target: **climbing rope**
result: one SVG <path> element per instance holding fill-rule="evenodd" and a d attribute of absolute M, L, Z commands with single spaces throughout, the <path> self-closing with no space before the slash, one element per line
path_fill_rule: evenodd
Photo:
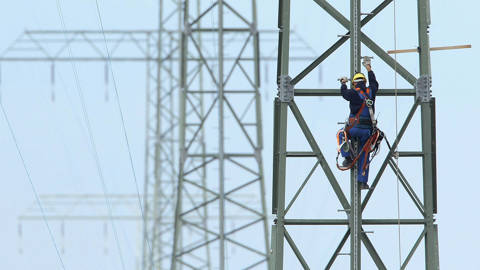
<path fill-rule="evenodd" d="M 397 216 L 398 238 L 398 250 L 399 268 L 400 270 L 402 265 L 401 242 L 401 237 L 400 214 L 400 200 L 399 187 L 400 181 L 399 177 L 398 170 L 395 170 L 397 181 L 396 189 L 397 203 Z M 395 88 L 394 86 L 395 98 L 395 129 L 396 137 L 398 137 L 398 92 L 397 79 L 398 75 L 397 68 L 397 54 L 394 54 L 394 80 Z M 394 50 L 397 50 L 397 41 L 396 18 L 396 2 L 397 1 L 393 0 L 393 18 L 394 46 Z M 396 165 L 398 169 L 399 163 L 399 159 L 396 155 Z M 398 143 L 394 151 L 395 154 L 398 150 Z"/>

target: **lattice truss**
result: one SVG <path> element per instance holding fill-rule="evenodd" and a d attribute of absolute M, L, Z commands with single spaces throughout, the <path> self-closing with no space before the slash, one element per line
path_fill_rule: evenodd
<path fill-rule="evenodd" d="M 2 62 L 16 61 L 20 62 L 31 61 L 35 61 L 68 62 L 72 60 L 77 62 L 84 61 L 92 61 L 103 62 L 107 60 L 107 55 L 105 49 L 103 35 L 102 31 L 92 30 L 67 30 L 66 32 L 58 30 L 26 30 L 8 47 L 2 52 L 1 57 Z M 110 55 L 113 62 L 130 61 L 138 61 L 142 62 L 148 60 L 153 61 L 155 58 L 152 51 L 147 59 L 147 42 L 151 46 L 156 44 L 158 37 L 157 31 L 149 30 L 137 30 L 133 31 L 121 30 L 106 30 L 105 32 L 109 48 Z M 74 55 L 74 60 L 70 55 L 68 51 L 69 45 Z M 172 33 L 168 31 L 171 37 Z"/>
<path fill-rule="evenodd" d="M 434 216 L 437 210 L 436 201 L 435 102 L 431 95 L 428 29 L 430 23 L 428 0 L 417 0 L 418 13 L 419 71 L 418 79 L 364 33 L 361 29 L 390 4 L 392 0 L 383 1 L 364 17 L 360 19 L 360 0 L 350 0 L 350 21 L 331 4 L 325 0 L 313 0 L 312 5 L 318 4 L 327 14 L 348 31 L 307 67 L 291 79 L 289 65 L 289 40 L 291 12 L 297 6 L 290 6 L 290 0 L 279 0 L 280 5 L 279 14 L 280 46 L 278 60 L 279 96 L 275 101 L 273 191 L 273 213 L 276 214 L 275 224 L 272 228 L 272 257 L 273 269 L 286 269 L 285 263 L 306 269 L 332 268 L 339 255 L 348 255 L 350 259 L 350 269 L 361 269 L 362 264 L 361 249 L 366 250 L 372 260 L 370 266 L 385 269 L 390 268 L 396 261 L 385 263 L 381 255 L 390 252 L 385 244 L 396 239 L 396 233 L 372 241 L 368 234 L 370 227 L 380 231 L 388 225 L 417 228 L 417 234 L 409 244 L 408 252 L 402 258 L 401 269 L 405 269 L 420 245 L 425 247 L 425 269 L 438 269 L 438 235 Z M 344 181 L 339 181 L 339 177 L 331 168 L 332 162 L 327 161 L 320 147 L 320 139 L 325 135 L 314 136 L 314 121 L 323 121 L 317 116 L 329 114 L 318 107 L 314 110 L 316 116 L 312 117 L 311 110 L 302 110 L 303 101 L 314 96 L 341 96 L 338 89 L 301 88 L 297 86 L 311 71 L 328 58 L 348 40 L 351 40 L 350 55 L 351 67 L 360 67 L 360 52 L 361 44 L 369 49 L 388 66 L 396 70 L 405 83 L 413 86 L 408 89 L 398 89 L 398 96 L 410 96 L 415 98 L 392 146 L 382 161 L 377 158 L 376 163 L 381 162 L 377 170 L 372 168 L 369 182 L 371 187 L 357 203 L 353 198 L 349 201 L 344 192 L 351 187 Z M 391 179 L 397 174 L 406 199 L 411 201 L 417 211 L 418 218 L 373 218 L 363 219 L 362 214 L 376 190 L 388 167 L 392 169 Z M 313 175 L 318 175 L 322 181 L 326 179 L 325 187 L 336 200 L 333 204 L 327 202 L 327 206 L 339 205 L 340 209 L 330 209 L 328 217 L 322 217 L 316 212 L 294 205 L 302 201 L 313 184 L 311 179 L 319 179 Z M 420 110 L 420 123 L 416 126 L 421 128 L 421 150 L 407 151 L 398 151 L 397 147 L 401 141 L 417 110 Z M 416 157 L 420 159 L 413 168 L 419 168 L 417 182 L 409 182 L 405 173 L 397 164 L 395 159 L 400 157 Z M 341 242 L 334 248 L 326 249 L 323 242 L 329 233 L 339 232 L 341 226 L 345 228 L 342 238 L 335 240 Z M 394 96 L 395 89 L 379 89 L 378 96 Z M 297 150 L 299 137 L 303 137 L 308 151 Z M 319 265 L 319 254 L 329 256 Z M 350 251 L 344 251 L 344 246 L 350 238 Z M 308 207 L 318 210 L 317 204 L 307 203 Z M 306 197 L 311 200 L 319 198 L 318 188 L 314 197 Z M 353 223 L 355 217 L 360 220 L 358 227 Z M 287 140 L 287 134 L 292 135 L 297 138 Z M 355 30 L 358 40 L 352 40 Z M 423 190 L 423 196 L 418 195 L 418 189 Z M 363 246 L 351 244 L 355 240 Z M 353 214 L 355 207 L 359 210 L 358 214 Z M 306 212 L 313 218 L 304 218 Z M 290 248 L 284 248 L 285 239 Z M 379 215 L 378 210 L 369 214 Z M 351 68 L 352 73 L 360 69 Z M 324 234 L 318 234 L 318 230 L 323 230 Z M 344 269 L 349 264 L 341 264 Z M 382 215 L 391 215 L 391 211 Z M 321 131 L 328 129 L 324 126 Z M 344 218 L 337 217 L 344 214 Z M 297 129 L 298 133 L 291 131 Z M 358 20 L 356 25 L 354 19 Z"/>
<path fill-rule="evenodd" d="M 173 238 L 178 175 L 179 143 L 178 125 L 181 119 L 178 106 L 178 91 L 181 82 L 179 72 L 182 62 L 188 70 L 184 83 L 188 85 L 183 118 L 185 122 L 182 134 L 187 134 L 186 141 L 191 144 L 185 167 L 187 177 L 185 182 L 193 180 L 202 185 L 195 190 L 194 185 L 185 188 L 183 199 L 192 205 L 202 205 L 192 215 L 185 214 L 187 223 L 182 225 L 179 243 L 186 243 L 190 236 L 207 241 L 218 236 L 220 220 L 223 220 L 225 241 L 224 262 L 234 266 L 235 261 L 228 258 L 244 253 L 256 262 L 244 261 L 238 265 L 265 267 L 268 245 L 266 229 L 262 162 L 261 111 L 259 95 L 260 78 L 259 57 L 265 62 L 276 60 L 276 30 L 257 30 L 255 14 L 255 2 L 240 4 L 238 8 L 223 2 L 225 21 L 223 40 L 225 54 L 220 62 L 218 50 L 219 46 L 218 2 L 211 2 L 212 6 L 201 6 L 209 3 L 198 1 L 190 2 L 189 20 L 192 24 L 191 32 L 187 32 L 189 47 L 181 54 L 179 43 L 181 36 L 179 30 L 183 24 L 180 20 L 183 5 L 178 1 L 160 1 L 159 30 L 69 30 L 65 32 L 57 30 L 26 30 L 0 55 L 0 62 L 45 62 L 51 64 L 51 85 L 57 84 L 57 73 L 62 63 L 77 62 L 93 62 L 105 64 L 105 98 L 112 95 L 107 91 L 112 83 L 108 60 L 114 63 L 144 63 L 146 70 L 146 119 L 145 176 L 142 198 L 145 213 L 143 218 L 135 201 L 137 194 L 109 195 L 114 202 L 117 214 L 112 217 L 116 220 L 143 220 L 142 269 L 166 269 L 170 267 Z M 48 218 L 61 221 L 76 220 L 106 221 L 109 217 L 102 208 L 100 195 L 86 194 L 82 195 L 69 195 L 75 204 L 75 212 L 70 209 L 71 202 L 66 196 L 43 196 L 42 200 L 50 206 L 46 209 Z M 219 209 L 220 194 L 218 185 L 220 152 L 217 142 L 219 137 L 218 86 L 219 62 L 223 63 L 224 82 L 223 109 L 225 115 L 223 160 L 225 207 L 223 215 Z M 205 246 L 201 261 L 197 255 L 197 249 L 188 250 L 185 245 L 180 258 L 188 257 L 197 258 L 194 263 L 211 269 L 215 265 L 209 262 L 219 256 L 217 241 Z M 298 42 L 290 61 L 304 61 L 312 59 L 314 51 L 301 37 L 292 31 L 292 39 Z M 41 219 L 37 208 L 33 207 L 20 217 L 20 221 Z M 104 33 L 108 43 L 110 58 L 105 54 Z M 259 49 L 259 32 L 262 37 L 262 50 Z M 243 239 L 251 239 L 250 235 L 259 235 L 250 242 Z M 73 55 L 68 54 L 70 45 Z M 268 76 L 268 62 L 265 71 Z"/>
<path fill-rule="evenodd" d="M 198 16 L 191 18 L 196 8 L 187 0 L 184 4 L 184 26 L 182 35 L 181 48 L 180 145 L 180 157 L 179 180 L 176 215 L 175 246 L 172 262 L 172 269 L 183 266 L 193 269 L 224 269 L 228 265 L 230 269 L 264 269 L 268 262 L 268 239 L 262 157 L 262 134 L 259 67 L 259 36 L 256 20 L 255 1 L 232 2 L 219 1 L 203 2 Z M 218 219 L 205 219 L 201 224 L 194 222 L 214 213 L 218 213 Z M 190 195 L 199 192 L 204 192 L 204 196 L 195 198 Z M 230 43 L 230 39 L 242 40 L 242 42 Z M 197 233 L 187 233 L 188 229 Z"/>
<path fill-rule="evenodd" d="M 152 47 L 147 47 L 147 56 L 153 55 L 157 61 L 147 61 L 147 93 L 146 136 L 144 198 L 145 203 L 143 254 L 143 269 L 167 269 L 172 248 L 173 219 L 174 215 L 176 193 L 178 148 L 178 135 L 177 130 L 178 124 L 177 103 L 176 95 L 179 84 L 178 70 L 179 66 L 177 61 L 179 53 L 179 22 L 181 14 L 179 1 L 160 1 L 158 33 L 157 43 L 148 44 Z"/>

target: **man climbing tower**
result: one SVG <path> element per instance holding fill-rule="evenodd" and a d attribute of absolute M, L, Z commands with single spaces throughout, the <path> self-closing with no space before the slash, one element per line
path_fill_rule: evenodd
<path fill-rule="evenodd" d="M 345 159 L 341 166 L 336 165 L 342 170 L 347 170 L 353 167 L 355 162 L 358 166 L 358 180 L 361 189 L 370 189 L 367 183 L 368 179 L 370 157 L 370 153 L 378 144 L 381 139 L 378 137 L 384 135 L 376 129 L 376 121 L 374 117 L 375 107 L 375 100 L 378 89 L 378 83 L 374 73 L 371 68 L 371 59 L 365 56 L 362 63 L 368 72 L 369 87 L 365 87 L 367 82 L 363 73 L 356 73 L 352 79 L 352 84 L 353 88 L 348 89 L 346 84 L 349 80 L 345 77 L 340 79 L 341 85 L 341 93 L 344 99 L 349 101 L 350 115 L 345 128 L 340 130 L 337 134 L 337 139 L 339 146 L 339 151 Z M 352 146 L 352 142 L 358 142 L 358 149 L 354 153 Z"/>

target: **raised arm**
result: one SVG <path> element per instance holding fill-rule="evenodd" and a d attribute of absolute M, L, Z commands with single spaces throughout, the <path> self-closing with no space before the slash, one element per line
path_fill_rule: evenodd
<path fill-rule="evenodd" d="M 342 96 L 345 100 L 350 101 L 351 99 L 351 93 L 350 89 L 347 88 L 346 82 L 348 81 L 346 77 L 345 77 L 341 79 L 341 88 L 340 88 Z"/>
<path fill-rule="evenodd" d="M 368 76 L 369 86 L 372 91 L 376 94 L 378 90 L 379 85 L 376 79 L 376 77 L 371 67 L 371 64 L 369 63 L 365 63 L 364 65 L 368 72 Z"/>

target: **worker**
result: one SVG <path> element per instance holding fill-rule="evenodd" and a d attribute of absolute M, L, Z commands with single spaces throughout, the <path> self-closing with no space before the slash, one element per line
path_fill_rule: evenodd
<path fill-rule="evenodd" d="M 354 167 L 352 163 L 356 160 L 357 164 L 358 180 L 360 189 L 370 189 L 367 183 L 368 179 L 371 145 L 374 135 L 378 133 L 374 129 L 376 125 L 376 121 L 374 117 L 375 105 L 375 100 L 378 89 L 378 84 L 374 72 L 372 71 L 370 58 L 365 57 L 362 63 L 368 72 L 369 87 L 366 86 L 367 81 L 363 73 L 356 73 L 352 79 L 352 89 L 348 89 L 346 84 L 348 80 L 346 77 L 340 78 L 341 86 L 341 93 L 343 98 L 349 102 L 350 113 L 348 121 L 345 129 L 340 130 L 337 137 L 341 154 L 345 159 L 342 164 L 342 168 L 349 168 Z M 357 152 L 353 152 L 350 142 L 358 142 Z"/>

